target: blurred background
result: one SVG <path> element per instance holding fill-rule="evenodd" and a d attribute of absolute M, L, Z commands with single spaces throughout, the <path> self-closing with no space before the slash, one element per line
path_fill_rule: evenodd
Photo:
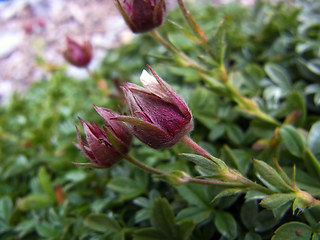
<path fill-rule="evenodd" d="M 68 35 L 80 40 L 89 40 L 92 42 L 94 51 L 94 58 L 90 65 L 90 69 L 95 69 L 103 57 L 107 49 L 113 48 L 131 40 L 133 35 L 128 29 L 111 0 L 57 0 L 53 1 L 45 0 L 0 0 L 0 100 L 5 102 L 14 91 L 21 92 L 29 87 L 31 82 L 37 80 L 46 79 L 50 69 L 66 63 L 61 54 L 65 46 L 65 36 Z M 68 74 L 77 78 L 84 78 L 88 76 L 85 70 L 70 66 L 68 66 Z M 240 2 L 246 5 L 252 5 L 255 0 L 241 0 Z M 231 0 L 214 0 L 212 4 L 219 4 L 229 2 Z M 168 0 L 169 8 L 176 4 L 174 0 Z M 39 63 L 46 62 L 45 66 Z"/>

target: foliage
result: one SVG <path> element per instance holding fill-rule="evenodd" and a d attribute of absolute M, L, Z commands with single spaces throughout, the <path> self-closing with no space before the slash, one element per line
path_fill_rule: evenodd
<path fill-rule="evenodd" d="M 205 33 L 217 57 L 214 61 L 184 21 L 178 8 L 169 13 L 170 22 L 165 23 L 159 30 L 174 46 L 201 65 L 211 70 L 205 77 L 194 64 L 189 65 L 181 56 L 172 54 L 147 34 L 138 36 L 129 44 L 108 52 L 99 70 L 109 87 L 108 91 L 91 79 L 80 81 L 67 76 L 63 68 L 52 73 L 50 80 L 38 82 L 24 95 L 15 95 L 8 104 L 0 107 L 0 238 L 5 239 L 131 239 L 137 240 L 176 239 L 208 240 L 213 239 L 316 239 L 320 237 L 320 212 L 318 206 L 311 208 L 311 200 L 320 196 L 320 36 L 319 32 L 320 6 L 317 1 L 311 2 L 302 1 L 292 5 L 258 2 L 252 10 L 235 4 L 216 6 L 202 4 L 188 5 L 194 17 Z M 138 141 L 134 141 L 131 154 L 140 161 L 163 171 L 176 171 L 176 179 L 165 179 L 175 185 L 164 182 L 162 177 L 149 174 L 123 160 L 108 170 L 79 168 L 71 162 L 85 162 L 83 155 L 75 148 L 77 116 L 89 121 L 96 121 L 100 126 L 103 122 L 94 111 L 91 105 L 104 106 L 117 110 L 119 103 L 116 97 L 118 93 L 113 84 L 118 79 L 137 83 L 142 69 L 146 64 L 150 65 L 186 99 L 193 113 L 194 121 L 193 139 L 209 152 L 219 158 L 211 161 L 191 153 L 183 144 L 179 143 L 172 148 L 156 151 L 145 146 Z M 179 173 L 213 180 L 228 176 L 226 166 L 250 180 L 266 187 L 270 192 L 248 189 L 242 186 L 224 187 L 191 183 L 181 184 Z M 226 66 L 230 87 L 217 79 L 223 79 L 224 70 L 222 66 Z M 236 178 L 238 184 L 245 180 Z"/>

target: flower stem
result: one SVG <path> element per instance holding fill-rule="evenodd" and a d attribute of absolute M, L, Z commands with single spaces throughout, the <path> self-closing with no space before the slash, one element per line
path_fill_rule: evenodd
<path fill-rule="evenodd" d="M 212 155 L 202 148 L 188 136 L 184 136 L 181 141 L 183 143 L 187 146 L 192 149 L 196 152 L 204 157 L 210 159 L 208 160 L 212 160 Z"/>
<path fill-rule="evenodd" d="M 169 50 L 169 51 L 178 56 L 183 60 L 183 63 L 180 65 L 191 67 L 202 72 L 208 72 L 208 70 L 200 65 L 195 61 L 182 52 L 169 42 L 161 36 L 161 34 L 156 30 L 152 30 L 150 33 L 152 37 Z"/>
<path fill-rule="evenodd" d="M 209 45 L 206 37 L 203 31 L 200 27 L 196 22 L 193 17 L 191 13 L 189 12 L 184 3 L 184 0 L 178 0 L 178 3 L 181 10 L 186 20 L 193 31 L 200 40 L 201 41 L 203 46 L 213 59 L 216 60 L 217 58 L 214 52 L 210 46 Z"/>
<path fill-rule="evenodd" d="M 159 170 L 150 166 L 147 165 L 139 161 L 133 157 L 129 155 L 128 155 L 124 158 L 128 161 L 134 165 L 147 171 L 155 174 L 166 175 L 170 175 L 170 173 L 165 171 Z"/>
<path fill-rule="evenodd" d="M 198 178 L 188 177 L 182 181 L 180 182 L 183 183 L 189 183 L 187 182 L 194 183 L 208 185 L 220 186 L 231 187 L 237 187 L 235 186 L 241 187 L 242 185 L 238 183 L 224 182 L 225 181 L 214 180 L 200 179 Z M 129 155 L 128 154 L 125 158 L 126 160 L 136 166 L 154 174 L 162 175 L 166 176 L 177 177 L 175 174 L 157 169 L 147 165 L 139 161 L 133 157 Z"/>
<path fill-rule="evenodd" d="M 226 166 L 227 168 L 227 174 L 224 174 L 224 178 L 226 179 L 226 182 L 233 184 L 237 186 L 248 188 L 250 190 L 254 189 L 255 190 L 261 191 L 261 192 L 269 194 L 273 193 L 271 190 L 254 182 L 247 178 L 243 176 L 239 173 Z M 202 156 L 214 162 L 213 157 L 212 155 L 202 148 L 188 136 L 186 136 L 180 141 L 183 143 L 191 149 L 193 150 Z"/>
<path fill-rule="evenodd" d="M 226 82 L 225 85 L 227 89 L 230 98 L 238 104 L 241 108 L 245 110 L 250 114 L 264 121 L 272 124 L 276 126 L 280 126 L 280 123 L 272 117 L 262 111 L 251 99 L 247 98 L 240 93 L 235 87 L 228 82 Z"/>

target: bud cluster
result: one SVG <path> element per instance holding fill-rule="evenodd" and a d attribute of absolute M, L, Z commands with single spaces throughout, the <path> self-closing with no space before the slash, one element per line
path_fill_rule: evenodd
<path fill-rule="evenodd" d="M 171 147 L 179 141 L 191 130 L 193 126 L 191 113 L 187 105 L 181 97 L 163 80 L 149 67 L 152 76 L 144 69 L 140 78 L 143 87 L 130 83 L 125 83 L 122 87 L 127 105 L 130 111 L 131 115 L 121 115 L 116 113 L 109 109 L 94 106 L 96 110 L 104 119 L 106 124 L 101 130 L 96 124 L 90 124 L 81 119 L 80 120 L 84 129 L 87 142 L 83 141 L 77 127 L 78 139 L 79 143 L 75 145 L 84 152 L 86 156 L 90 159 L 91 163 L 85 165 L 96 167 L 109 167 L 122 158 L 126 156 L 129 151 L 132 135 L 136 137 L 142 142 L 155 149 Z"/>

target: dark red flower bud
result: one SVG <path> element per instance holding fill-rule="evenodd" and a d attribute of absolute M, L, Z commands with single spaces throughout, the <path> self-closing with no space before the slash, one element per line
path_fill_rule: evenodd
<path fill-rule="evenodd" d="M 141 33 L 149 31 L 161 25 L 166 11 L 166 5 L 164 0 L 114 0 L 115 3 L 127 24 L 134 33 Z"/>
<path fill-rule="evenodd" d="M 63 53 L 64 58 L 70 63 L 78 67 L 86 67 L 90 62 L 92 58 L 92 46 L 89 41 L 86 41 L 81 44 L 77 42 L 68 36 L 66 38 L 66 44 L 67 42 L 66 48 Z"/>
<path fill-rule="evenodd" d="M 144 88 L 131 83 L 127 83 L 122 87 L 131 112 L 132 116 L 121 116 L 114 118 L 128 124 L 133 134 L 144 143 L 155 149 L 172 146 L 176 143 L 191 130 L 193 125 L 191 112 L 186 104 L 180 96 L 164 81 L 149 67 L 152 72 L 153 76 L 149 74 L 144 70 L 140 78 Z"/>
<path fill-rule="evenodd" d="M 86 156 L 90 159 L 91 163 L 74 163 L 78 165 L 83 165 L 100 168 L 106 168 L 110 167 L 115 163 L 123 158 L 129 151 L 131 140 L 132 137 L 127 128 L 124 124 L 118 121 L 111 119 L 118 115 L 111 110 L 95 107 L 99 114 L 101 114 L 106 120 L 106 126 L 103 126 L 103 131 L 95 124 L 90 124 L 79 118 L 84 129 L 85 134 L 87 142 L 83 141 L 80 135 L 78 128 L 76 127 L 78 138 L 79 143 L 75 144 L 78 148 L 82 150 Z"/>

